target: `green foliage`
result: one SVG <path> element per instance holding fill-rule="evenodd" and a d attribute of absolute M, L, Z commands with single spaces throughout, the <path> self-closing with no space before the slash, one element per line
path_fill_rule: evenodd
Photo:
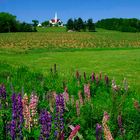
<path fill-rule="evenodd" d="M 11 14 L 2 12 L 1 14 L 0 12 L 0 32 L 10 32 L 17 31 L 16 25 L 17 26 L 16 16 L 12 15 Z"/>
<path fill-rule="evenodd" d="M 43 28 L 44 27 L 48 27 L 49 25 L 49 21 L 45 21 L 43 22 L 42 23 Z"/>
<path fill-rule="evenodd" d="M 121 19 L 115 18 L 112 18 L 108 19 L 103 19 L 97 22 L 96 25 L 97 27 L 106 29 L 111 30 L 113 30 L 125 32 L 140 32 L 140 20 L 138 19 L 133 18 L 131 19 L 127 19 L 119 18 Z"/>
<path fill-rule="evenodd" d="M 26 23 L 25 22 L 21 23 L 20 22 L 16 20 L 16 16 L 13 15 L 8 13 L 2 12 L 0 14 L 0 32 L 3 32 L 1 33 L 6 32 L 32 32 L 34 31 L 31 25 Z"/>
<path fill-rule="evenodd" d="M 86 22 L 85 20 L 85 22 L 81 19 L 83 18 L 80 18 L 76 19 L 72 20 L 74 19 L 70 19 L 68 20 L 66 25 L 67 29 L 68 30 L 79 31 L 77 32 L 83 31 L 87 31 L 91 32 L 95 31 L 95 24 L 94 24 L 92 19 L 90 19 Z"/>
<path fill-rule="evenodd" d="M 74 28 L 74 23 L 73 19 L 69 19 L 67 22 L 66 26 L 67 28 L 67 30 L 73 30 Z"/>
<path fill-rule="evenodd" d="M 94 24 L 92 19 L 88 19 L 87 24 L 87 28 L 89 32 L 91 32 L 95 31 L 95 24 Z"/>
<path fill-rule="evenodd" d="M 66 107 L 64 115 L 65 133 L 65 139 L 68 138 L 71 131 L 68 125 L 74 125 L 72 126 L 80 125 L 80 129 L 79 133 L 83 136 L 84 140 L 92 140 L 96 139 L 96 124 L 98 123 L 102 124 L 103 112 L 106 111 L 110 114 L 110 120 L 108 125 L 114 138 L 119 140 L 124 139 L 132 140 L 139 139 L 140 135 L 139 129 L 140 125 L 140 113 L 134 108 L 132 98 L 135 98 L 136 93 L 129 89 L 128 92 L 125 91 L 123 85 L 120 85 L 121 89 L 115 92 L 111 89 L 111 81 L 108 87 L 104 82 L 104 79 L 101 80 L 100 79 L 98 85 L 95 80 L 93 83 L 88 75 L 86 82 L 83 76 L 81 76 L 80 81 L 75 78 L 75 76 L 71 75 L 65 79 L 65 84 L 68 88 L 68 92 L 70 96 L 73 95 L 76 102 L 77 98 L 78 100 L 77 91 L 81 89 L 83 99 L 85 99 L 85 95 L 83 89 L 84 83 L 90 82 L 91 100 L 89 101 L 84 100 L 84 104 L 82 107 L 80 104 L 80 116 L 78 117 L 76 113 L 76 109 L 75 102 L 73 105 L 69 102 L 66 103 Z M 64 78 L 60 74 L 54 67 L 48 75 L 44 76 L 40 73 L 31 71 L 26 67 L 23 66 L 18 68 L 14 68 L 7 64 L 1 63 L 2 68 L 0 72 L 0 83 L 4 83 L 6 86 L 7 98 L 6 102 L 8 102 L 8 108 L 4 109 L 2 108 L 0 116 L 0 125 L 2 129 L 0 133 L 2 138 L 5 138 L 4 134 L 5 130 L 4 129 L 5 123 L 9 123 L 11 120 L 11 98 L 12 92 L 10 86 L 12 82 L 12 84 L 16 93 L 21 92 L 22 94 L 27 93 L 29 97 L 33 90 L 39 98 L 39 102 L 37 110 L 38 110 L 38 114 L 42 109 L 47 109 L 52 115 L 52 126 L 53 128 L 51 132 L 51 140 L 53 137 L 55 112 L 51 112 L 49 107 L 49 103 L 51 99 L 47 98 L 53 93 L 51 92 L 55 90 L 58 94 L 63 92 L 64 89 L 63 84 Z M 22 129 L 24 136 L 29 139 L 38 139 L 40 132 L 40 125 L 36 125 L 38 126 L 32 128 L 30 133 L 26 128 Z M 118 128 L 117 117 L 121 111 L 122 118 L 122 124 L 125 131 L 125 133 L 122 137 Z M 7 134 L 7 139 L 10 139 L 8 132 Z M 2 116 L 6 113 L 6 117 Z"/>

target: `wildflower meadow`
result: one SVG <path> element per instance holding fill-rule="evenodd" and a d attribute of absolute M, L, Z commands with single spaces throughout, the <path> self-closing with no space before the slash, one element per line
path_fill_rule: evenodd
<path fill-rule="evenodd" d="M 17 69 L 14 69 L 6 64 L 5 63 L 5 67 L 10 67 L 11 70 L 1 77 L 0 92 L 0 124 L 1 128 L 0 135 L 0 139 L 4 140 L 8 139 L 17 140 L 21 139 L 28 140 L 76 140 L 103 140 L 101 139 L 109 140 L 115 140 L 113 139 L 122 140 L 126 139 L 129 140 L 138 140 L 140 136 L 139 127 L 140 129 L 140 106 L 137 95 L 134 89 L 131 89 L 126 78 L 119 84 L 117 84 L 115 79 L 111 79 L 108 75 L 101 73 L 95 73 L 93 72 L 89 75 L 85 73 L 87 72 L 81 73 L 77 71 L 70 76 L 72 77 L 68 77 L 64 80 L 60 73 L 57 69 L 56 65 L 52 68 L 47 76 L 43 76 L 42 74 L 38 73 L 32 72 L 26 67 L 21 67 Z"/>

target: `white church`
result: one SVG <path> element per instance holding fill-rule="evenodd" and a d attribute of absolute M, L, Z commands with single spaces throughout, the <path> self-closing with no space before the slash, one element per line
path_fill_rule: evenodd
<path fill-rule="evenodd" d="M 55 13 L 55 17 L 48 22 L 53 26 L 63 26 L 63 22 L 59 19 L 58 20 L 57 13 Z"/>

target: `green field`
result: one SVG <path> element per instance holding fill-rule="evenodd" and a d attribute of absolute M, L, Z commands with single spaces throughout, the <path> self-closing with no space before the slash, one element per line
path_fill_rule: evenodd
<path fill-rule="evenodd" d="M 33 70 L 41 71 L 44 75 L 51 68 L 55 62 L 56 63 L 60 72 L 66 75 L 77 70 L 79 70 L 81 73 L 86 72 L 90 75 L 93 71 L 97 73 L 101 72 L 104 74 L 108 74 L 112 79 L 113 77 L 120 82 L 125 76 L 129 82 L 130 86 L 136 87 L 136 89 L 140 90 L 140 33 L 123 33 L 114 31 L 110 31 L 99 29 L 93 33 L 85 33 L 83 32 L 79 33 L 75 32 L 73 33 L 69 33 L 65 32 L 65 28 L 52 28 L 48 29 L 44 28 L 39 28 L 39 32 L 35 33 L 14 33 L 0 34 L 0 61 L 3 63 L 7 63 L 11 65 L 18 66 L 24 65 L 27 66 Z"/>

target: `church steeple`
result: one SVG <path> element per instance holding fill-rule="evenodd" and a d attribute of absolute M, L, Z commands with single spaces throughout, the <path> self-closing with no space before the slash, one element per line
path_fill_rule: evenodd
<path fill-rule="evenodd" d="M 55 17 L 54 20 L 55 18 L 55 23 L 57 23 L 57 12 L 55 12 Z"/>

